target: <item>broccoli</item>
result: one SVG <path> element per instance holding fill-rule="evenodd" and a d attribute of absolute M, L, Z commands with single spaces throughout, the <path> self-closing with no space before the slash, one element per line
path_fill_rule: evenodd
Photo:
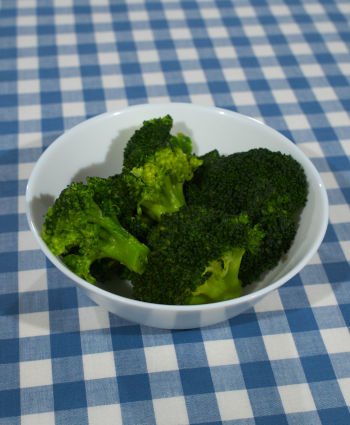
<path fill-rule="evenodd" d="M 58 256 L 62 256 L 62 261 L 75 273 L 82 278 L 92 283 L 96 281 L 95 277 L 91 274 L 91 266 L 96 261 L 107 258 L 117 261 L 135 273 L 142 273 L 146 264 L 149 248 L 125 229 L 119 221 L 130 207 L 125 197 L 117 191 L 120 186 L 120 179 L 115 176 L 106 179 L 98 177 L 88 178 L 86 184 L 79 182 L 72 183 L 65 188 L 47 212 L 41 234 L 43 239 L 51 251 Z"/>
<path fill-rule="evenodd" d="M 185 206 L 175 213 L 163 215 L 159 223 L 151 229 L 148 239 L 148 245 L 151 250 L 146 267 L 142 275 L 132 274 L 133 294 L 136 299 L 148 302 L 164 304 L 201 304 L 222 301 L 234 298 L 240 295 L 242 288 L 238 275 L 241 261 L 247 251 L 256 251 L 264 235 L 258 226 L 252 226 L 246 214 L 235 216 L 218 211 L 195 206 L 191 207 Z"/>
<path fill-rule="evenodd" d="M 153 220 L 159 221 L 162 214 L 175 212 L 185 205 L 185 200 L 183 192 L 183 186 L 184 182 L 191 179 L 195 170 L 203 163 L 196 155 L 192 154 L 192 142 L 189 137 L 182 134 L 170 135 L 173 122 L 171 116 L 167 115 L 161 118 L 155 118 L 144 122 L 141 128 L 137 130 L 129 140 L 124 151 L 123 173 L 131 198 L 137 202 L 137 211 L 139 215 L 144 214 Z"/>
<path fill-rule="evenodd" d="M 306 204 L 308 193 L 308 184 L 303 168 L 295 159 L 288 155 L 262 148 L 257 148 L 244 152 L 240 152 L 225 156 L 215 153 L 207 154 L 202 158 L 204 163 L 196 172 L 192 180 L 187 183 L 184 189 L 187 205 L 199 205 L 233 214 L 246 213 L 253 225 L 259 224 L 265 235 L 261 245 L 254 253 L 247 253 L 242 261 L 239 277 L 245 285 L 257 279 L 265 272 L 275 267 L 283 256 L 289 249 L 294 239 L 297 229 L 297 220 L 298 214 Z"/>

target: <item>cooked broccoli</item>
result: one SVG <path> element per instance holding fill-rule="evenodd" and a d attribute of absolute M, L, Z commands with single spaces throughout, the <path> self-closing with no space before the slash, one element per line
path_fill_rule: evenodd
<path fill-rule="evenodd" d="M 136 273 L 142 273 L 146 264 L 149 248 L 128 232 L 119 221 L 129 206 L 128 201 L 117 191 L 120 186 L 119 178 L 115 176 L 107 179 L 96 177 L 87 179 L 87 184 L 80 182 L 72 183 L 64 189 L 46 215 L 42 231 L 42 237 L 51 251 L 57 256 L 61 256 L 64 263 L 76 274 L 89 282 L 94 283 L 96 278 L 91 274 L 91 266 L 95 261 L 108 258 L 118 261 L 129 269 Z"/>
<path fill-rule="evenodd" d="M 132 274 L 132 280 L 135 298 L 144 301 L 165 304 L 198 304 L 222 301 L 234 298 L 241 294 L 241 284 L 238 274 L 241 261 L 247 251 L 255 251 L 261 242 L 264 235 L 258 226 L 251 226 L 247 215 L 242 214 L 236 217 L 216 210 L 199 207 L 184 207 L 177 212 L 171 214 L 163 215 L 161 220 L 149 233 L 148 244 L 151 249 L 145 270 L 142 275 Z"/>
<path fill-rule="evenodd" d="M 163 117 L 144 121 L 143 126 L 135 132 L 126 145 L 124 152 L 123 174 L 131 196 L 137 203 L 139 216 L 144 213 L 153 220 L 159 221 L 162 214 L 171 213 L 178 210 L 185 205 L 183 190 L 184 182 L 191 179 L 195 170 L 201 165 L 202 161 L 192 154 L 192 142 L 190 138 L 182 134 L 173 135 L 169 134 L 174 120 L 167 114 Z"/>
<path fill-rule="evenodd" d="M 186 202 L 190 205 L 200 205 L 233 214 L 246 213 L 254 225 L 259 224 L 265 235 L 261 245 L 254 253 L 249 253 L 243 258 L 239 275 L 244 285 L 250 283 L 260 277 L 262 273 L 277 265 L 283 254 L 287 252 L 293 242 L 297 228 L 297 215 L 306 203 L 308 192 L 307 180 L 302 166 L 293 158 L 289 155 L 271 151 L 267 149 L 260 148 L 225 156 L 211 153 L 203 157 L 204 164 L 196 172 L 193 179 L 185 185 Z"/>

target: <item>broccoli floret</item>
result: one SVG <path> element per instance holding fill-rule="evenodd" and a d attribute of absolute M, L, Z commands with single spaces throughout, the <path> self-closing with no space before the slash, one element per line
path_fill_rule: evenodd
<path fill-rule="evenodd" d="M 156 118 L 148 121 L 144 121 L 142 127 L 135 132 L 126 145 L 124 153 L 123 173 L 130 195 L 137 203 L 139 216 L 144 213 L 153 220 L 159 221 L 162 214 L 175 212 L 185 205 L 185 200 L 183 192 L 183 186 L 184 182 L 191 179 L 195 170 L 203 163 L 196 155 L 192 154 L 192 142 L 190 138 L 182 134 L 173 135 L 169 134 L 174 120 L 168 115 L 161 118 Z"/>
<path fill-rule="evenodd" d="M 294 239 L 297 229 L 297 222 L 298 214 L 306 204 L 308 193 L 308 185 L 304 169 L 292 156 L 262 148 L 226 155 L 209 155 L 204 158 L 204 163 L 201 168 L 197 170 L 192 180 L 187 183 L 185 188 L 186 200 L 189 205 L 200 205 L 233 214 L 246 213 L 254 225 L 258 223 L 265 234 L 263 242 L 254 253 L 249 253 L 243 258 L 239 275 L 245 285 L 257 279 L 265 272 L 276 266 L 283 256 L 289 249 Z"/>
<path fill-rule="evenodd" d="M 135 298 L 143 301 L 164 304 L 201 304 L 222 301 L 234 298 L 241 294 L 241 283 L 238 275 L 241 261 L 247 251 L 255 251 L 261 242 L 264 235 L 258 226 L 251 226 L 248 217 L 243 214 L 235 217 L 215 210 L 195 207 L 184 207 L 177 212 L 163 216 L 160 222 L 149 233 L 148 244 L 151 249 L 145 270 L 142 275 L 132 274 L 132 280 Z"/>
<path fill-rule="evenodd" d="M 118 179 L 113 177 L 106 179 L 96 177 L 87 179 L 86 185 L 80 182 L 69 184 L 61 193 L 46 215 L 42 231 L 42 237 L 53 254 L 61 256 L 64 263 L 76 274 L 89 282 L 94 283 L 96 279 L 91 273 L 91 265 L 96 261 L 105 258 L 116 260 L 135 273 L 142 273 L 146 264 L 149 248 L 128 232 L 121 224 L 118 217 L 122 217 L 128 202 L 115 189 L 119 186 Z"/>

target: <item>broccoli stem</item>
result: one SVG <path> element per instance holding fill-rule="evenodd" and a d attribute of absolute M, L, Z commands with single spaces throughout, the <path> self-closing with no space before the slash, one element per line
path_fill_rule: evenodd
<path fill-rule="evenodd" d="M 165 175 L 161 190 L 155 201 L 151 201 L 147 199 L 143 199 L 139 204 L 145 209 L 148 216 L 158 222 L 163 214 L 170 214 L 177 211 L 185 205 L 185 199 L 183 191 L 183 183 L 178 181 L 170 175 Z"/>
<path fill-rule="evenodd" d="M 101 238 L 103 242 L 100 247 L 100 249 L 96 259 L 107 258 L 115 259 L 124 265 L 130 270 L 140 274 L 144 271 L 145 266 L 147 262 L 147 257 L 150 249 L 133 236 L 125 229 L 122 227 L 117 219 L 113 220 L 113 218 L 101 216 L 99 220 L 99 225 L 106 231 L 101 233 Z"/>
<path fill-rule="evenodd" d="M 242 258 L 245 252 L 245 249 L 239 248 L 233 248 L 233 249 L 224 254 L 219 260 L 212 261 L 206 268 L 203 274 L 211 273 L 210 275 L 203 285 L 197 287 L 188 300 L 188 304 L 202 304 L 223 301 L 238 297 L 242 291 L 241 281 L 238 277 L 239 270 Z"/>

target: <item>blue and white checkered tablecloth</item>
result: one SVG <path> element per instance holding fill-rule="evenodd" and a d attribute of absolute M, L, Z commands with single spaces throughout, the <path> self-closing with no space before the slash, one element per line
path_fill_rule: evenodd
<path fill-rule="evenodd" d="M 350 2 L 346 0 L 74 0 L 1 0 L 0 5 L 0 425 L 79 425 L 140 424 L 179 425 L 191 424 L 260 425 L 350 425 L 350 268 L 350 167 L 349 163 L 350 141 Z M 292 139 L 314 163 L 326 184 L 330 205 L 330 222 L 324 241 L 318 252 L 298 275 L 250 310 L 231 320 L 212 327 L 185 331 L 156 330 L 126 322 L 96 306 L 44 258 L 29 230 L 25 215 L 25 188 L 31 169 L 42 152 L 60 134 L 88 117 L 134 104 L 178 101 L 217 106 L 237 111 L 263 121 Z"/>

